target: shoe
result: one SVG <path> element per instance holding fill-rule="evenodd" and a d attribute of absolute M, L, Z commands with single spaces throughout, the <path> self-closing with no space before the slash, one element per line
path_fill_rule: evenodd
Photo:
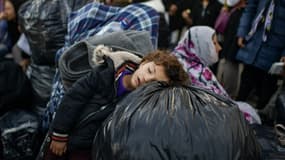
<path fill-rule="evenodd" d="M 278 139 L 280 145 L 284 147 L 285 147 L 285 126 L 281 124 L 276 124 L 274 127 L 276 135 L 277 135 L 277 139 Z"/>

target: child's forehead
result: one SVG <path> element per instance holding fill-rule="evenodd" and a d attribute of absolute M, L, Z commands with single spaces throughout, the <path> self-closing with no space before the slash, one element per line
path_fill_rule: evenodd
<path fill-rule="evenodd" d="M 150 64 L 148 65 L 154 64 L 155 66 L 155 62 L 154 61 L 150 61 L 146 60 L 147 61 L 143 61 L 141 64 L 141 65 Z"/>

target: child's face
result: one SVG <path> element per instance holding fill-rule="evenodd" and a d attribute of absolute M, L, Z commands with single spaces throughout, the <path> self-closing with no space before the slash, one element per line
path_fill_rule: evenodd
<path fill-rule="evenodd" d="M 140 64 L 139 68 L 134 72 L 131 79 L 131 83 L 134 88 L 136 88 L 148 82 L 155 81 L 164 81 L 168 82 L 169 80 L 165 73 L 164 68 L 162 65 L 158 65 L 153 62 L 145 62 L 141 64 Z"/>

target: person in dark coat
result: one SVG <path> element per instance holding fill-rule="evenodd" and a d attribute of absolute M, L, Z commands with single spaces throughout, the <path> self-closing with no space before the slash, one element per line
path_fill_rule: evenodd
<path fill-rule="evenodd" d="M 268 0 L 264 1 L 256 0 L 248 0 L 247 5 L 242 15 L 237 33 L 239 46 L 241 47 L 238 52 L 236 58 L 245 64 L 241 77 L 241 83 L 238 95 L 237 100 L 245 101 L 253 89 L 255 89 L 258 97 L 256 108 L 259 109 L 263 109 L 277 88 L 277 76 L 268 74 L 270 68 L 274 62 L 285 61 L 285 29 L 284 31 L 285 23 L 285 0 Z"/>
<path fill-rule="evenodd" d="M 222 9 L 222 4 L 221 4 L 216 0 L 193 0 L 190 2 L 188 2 L 189 4 L 188 8 L 184 9 L 181 16 L 183 17 L 184 23 L 185 21 L 187 27 L 194 26 L 208 26 L 214 28 L 214 25 L 217 18 L 220 12 L 221 7 Z M 216 73 L 217 67 L 217 63 L 210 67 L 213 72 Z"/>
<path fill-rule="evenodd" d="M 121 51 L 112 52 L 108 47 L 100 45 L 95 49 L 92 61 L 99 65 L 93 69 L 90 73 L 77 81 L 73 85 L 64 96 L 55 117 L 52 127 L 52 131 L 50 149 L 44 159 L 57 159 L 62 157 L 63 155 L 69 158 L 75 157 L 82 155 L 81 159 L 90 159 L 92 142 L 98 128 L 102 122 L 114 109 L 112 104 L 116 103 L 117 100 L 138 87 L 152 81 L 162 81 L 170 85 L 189 85 L 189 79 L 187 74 L 175 56 L 161 51 L 155 51 L 143 57 L 143 59 L 129 52 Z M 140 64 L 137 69 L 137 64 Z"/>
<path fill-rule="evenodd" d="M 2 57 L 3 58 L 0 58 L 0 108 L 0 116 L 1 116 L 7 112 L 17 108 L 18 109 L 33 109 L 32 98 L 33 98 L 32 91 L 32 87 L 30 82 L 28 78 L 20 66 L 13 61 Z"/>
<path fill-rule="evenodd" d="M 232 11 L 228 22 L 227 27 L 223 35 L 224 36 L 223 47 L 221 54 L 225 61 L 222 65 L 221 74 L 221 82 L 223 85 L 228 94 L 234 99 L 235 99 L 237 95 L 238 84 L 239 78 L 240 80 L 239 71 L 239 64 L 240 64 L 236 59 L 236 55 L 239 49 L 239 47 L 237 44 L 237 39 L 236 35 L 240 19 L 241 16 L 246 5 L 246 0 L 240 0 L 236 5 L 231 8 Z"/>
<path fill-rule="evenodd" d="M 188 26 L 194 26 L 198 25 L 209 26 L 213 28 L 217 17 L 219 14 L 221 7 L 222 9 L 222 4 L 221 4 L 215 0 L 192 0 L 191 5 L 189 1 L 188 4 L 188 8 L 184 8 L 183 13 L 182 11 L 182 16 L 184 20 Z"/>

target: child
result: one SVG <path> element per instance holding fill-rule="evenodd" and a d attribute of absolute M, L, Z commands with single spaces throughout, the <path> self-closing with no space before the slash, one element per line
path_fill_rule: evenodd
<path fill-rule="evenodd" d="M 50 149 L 44 159 L 59 159 L 63 157 L 70 159 L 91 159 L 91 148 L 92 142 L 97 130 L 101 123 L 113 110 L 113 106 L 106 106 L 115 102 L 119 98 L 140 86 L 152 81 L 163 81 L 170 85 L 188 85 L 189 81 L 187 73 L 184 71 L 182 66 L 176 58 L 172 55 L 162 51 L 156 51 L 147 55 L 141 60 L 141 58 L 131 53 L 122 51 L 112 52 L 110 48 L 100 45 L 94 50 L 93 60 L 96 64 L 101 63 L 94 68 L 90 73 L 77 81 L 73 85 L 66 93 L 59 107 L 52 126 L 52 132 Z M 89 116 L 90 114 L 97 112 L 93 116 Z"/>

